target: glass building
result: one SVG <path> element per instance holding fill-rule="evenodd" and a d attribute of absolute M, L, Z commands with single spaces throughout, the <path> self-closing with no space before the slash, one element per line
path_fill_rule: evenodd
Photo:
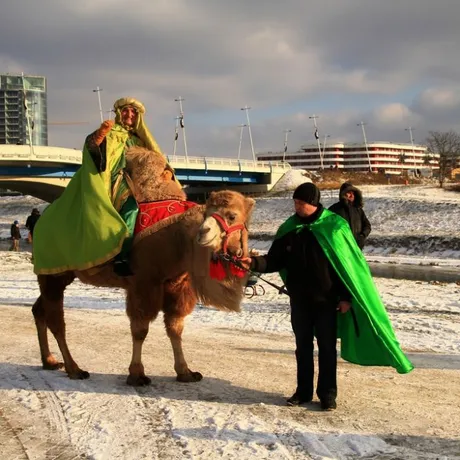
<path fill-rule="evenodd" d="M 22 144 L 48 146 L 47 100 L 46 83 L 46 77 L 11 74 L 0 74 L 0 144 Z"/>

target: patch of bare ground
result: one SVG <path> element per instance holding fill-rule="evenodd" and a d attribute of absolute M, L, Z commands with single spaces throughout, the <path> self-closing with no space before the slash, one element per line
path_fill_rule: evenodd
<path fill-rule="evenodd" d="M 321 173 L 313 172 L 306 172 L 306 176 L 309 177 L 321 190 L 335 189 L 339 188 L 343 182 L 351 182 L 354 186 L 367 185 L 410 185 L 423 184 L 427 180 L 418 178 L 395 175 L 390 177 L 381 173 L 361 173 L 347 172 L 335 170 L 326 170 Z M 430 183 L 436 184 L 436 182 L 429 180 Z"/>
<path fill-rule="evenodd" d="M 449 184 L 446 188 L 451 191 L 455 192 L 460 193 L 460 183 L 455 183 L 453 184 Z"/>

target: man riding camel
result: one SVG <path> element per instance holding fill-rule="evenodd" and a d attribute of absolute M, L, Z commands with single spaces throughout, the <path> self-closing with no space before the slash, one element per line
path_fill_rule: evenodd
<path fill-rule="evenodd" d="M 140 146 L 161 154 L 160 148 L 144 122 L 145 106 L 136 99 L 128 97 L 117 100 L 114 105 L 115 119 L 102 122 L 101 127 L 86 138 L 83 150 L 82 165 L 59 198 L 48 207 L 35 228 L 34 255 L 34 270 L 36 274 L 53 274 L 71 270 L 85 270 L 104 263 L 116 257 L 114 269 L 120 275 L 131 275 L 128 263 L 129 250 L 138 211 L 137 203 L 130 188 L 130 180 L 124 170 L 126 163 L 125 153 L 129 147 Z M 175 180 L 173 170 L 168 164 L 163 174 L 169 178 Z M 49 248 L 49 240 L 54 242 L 56 250 L 50 253 Z"/>

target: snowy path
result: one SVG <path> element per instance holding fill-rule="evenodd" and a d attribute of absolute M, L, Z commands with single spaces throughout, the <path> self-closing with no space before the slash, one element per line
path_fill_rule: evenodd
<path fill-rule="evenodd" d="M 333 413 L 322 413 L 316 401 L 302 408 L 284 407 L 284 397 L 292 392 L 295 372 L 291 334 L 262 334 L 215 327 L 198 326 L 191 321 L 186 329 L 184 344 L 191 367 L 204 373 L 205 379 L 199 384 L 180 384 L 173 379 L 172 354 L 161 323 L 156 321 L 147 340 L 144 354 L 147 373 L 153 377 L 152 386 L 136 390 L 125 385 L 125 375 L 130 355 L 130 339 L 127 319 L 121 311 L 67 310 L 69 341 L 77 361 L 92 374 L 88 381 L 70 381 L 62 371 L 48 372 L 40 369 L 34 326 L 29 308 L 0 306 L 0 322 L 10 333 L 0 337 L 1 368 L 0 395 L 0 450 L 11 454 L 4 458 L 33 459 L 51 458 L 132 459 L 230 459 L 381 458 L 436 459 L 441 451 L 448 459 L 458 455 L 460 415 L 458 400 L 459 369 L 429 368 L 420 367 L 411 374 L 402 376 L 387 368 L 364 368 L 341 362 L 339 366 L 339 409 Z"/>

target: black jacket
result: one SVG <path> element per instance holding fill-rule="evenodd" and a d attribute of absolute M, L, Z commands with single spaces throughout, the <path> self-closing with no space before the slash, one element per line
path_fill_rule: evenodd
<path fill-rule="evenodd" d="M 268 273 L 275 272 L 285 269 L 287 273 L 286 282 L 286 287 L 291 298 L 291 305 L 300 304 L 337 303 L 341 300 L 351 301 L 351 296 L 331 265 L 320 245 L 311 231 L 306 228 L 299 233 L 293 231 L 274 241 L 267 255 L 254 257 L 252 267 L 253 271 Z M 312 223 L 320 216 L 324 208 L 320 204 L 318 209 L 313 215 L 303 219 L 305 223 Z"/>
<path fill-rule="evenodd" d="M 371 231 L 371 225 L 364 212 L 363 207 L 363 200 L 361 191 L 350 183 L 345 182 L 340 189 L 338 202 L 329 207 L 329 210 L 334 212 L 347 220 L 358 245 L 361 249 L 363 248 L 366 240 Z M 345 194 L 350 191 L 353 191 L 355 196 L 354 202 L 350 202 L 345 198 Z"/>
<path fill-rule="evenodd" d="M 32 213 L 32 214 L 28 216 L 25 226 L 30 232 L 33 235 L 34 228 L 37 222 L 40 217 L 40 214 L 34 213 Z"/>
<path fill-rule="evenodd" d="M 21 236 L 19 226 L 12 224 L 11 227 L 11 238 L 14 239 L 21 239 Z"/>

